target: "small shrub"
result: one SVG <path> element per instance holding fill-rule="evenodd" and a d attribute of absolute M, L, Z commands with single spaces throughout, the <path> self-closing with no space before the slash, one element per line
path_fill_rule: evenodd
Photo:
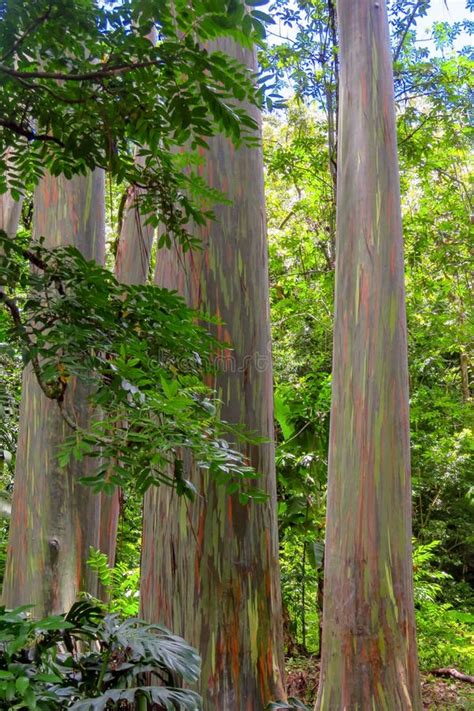
<path fill-rule="evenodd" d="M 53 616 L 37 621 L 30 619 L 27 606 L 10 611 L 0 607 L 0 709 L 24 709 L 46 711 L 69 708 L 73 711 L 101 711 L 107 709 L 147 708 L 149 702 L 167 710 L 197 711 L 201 709 L 201 700 L 196 692 L 182 688 L 181 679 L 190 684 L 196 682 L 200 672 L 200 660 L 195 650 L 160 625 L 151 625 L 135 618 L 123 620 L 117 614 L 105 615 L 101 608 L 86 601 L 75 603 L 67 615 Z"/>
<path fill-rule="evenodd" d="M 413 553 L 414 569 L 414 587 L 419 658 L 421 670 L 428 671 L 437 667 L 456 667 L 467 673 L 474 673 L 474 615 L 466 611 L 454 609 L 451 603 L 440 601 L 443 590 L 451 576 L 444 572 L 433 569 L 432 564 L 436 557 L 436 551 L 439 541 L 434 541 L 428 544 L 416 546 Z"/>

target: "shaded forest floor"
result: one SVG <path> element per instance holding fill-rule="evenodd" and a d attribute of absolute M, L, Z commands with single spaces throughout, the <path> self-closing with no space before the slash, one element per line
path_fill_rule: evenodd
<path fill-rule="evenodd" d="M 441 711 L 474 711 L 474 689 L 469 684 L 451 679 L 440 679 L 427 674 L 422 674 L 422 685 L 423 707 L 426 711 L 434 710 Z M 287 659 L 287 691 L 289 696 L 295 697 L 311 706 L 315 699 L 319 681 L 319 660 L 315 657 L 300 657 Z"/>

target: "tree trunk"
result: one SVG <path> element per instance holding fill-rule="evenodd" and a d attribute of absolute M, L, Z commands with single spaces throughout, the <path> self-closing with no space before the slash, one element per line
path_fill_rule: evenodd
<path fill-rule="evenodd" d="M 0 229 L 2 230 L 11 238 L 15 237 L 19 223 L 23 201 L 23 195 L 21 195 L 19 200 L 14 200 L 10 191 L 8 191 L 0 196 Z M 9 171 L 9 149 L 3 156 L 7 166 L 7 174 Z"/>
<path fill-rule="evenodd" d="M 57 463 L 57 449 L 70 431 L 60 413 L 56 402 L 45 398 L 30 367 L 24 371 L 20 414 L 19 437 L 4 590 L 4 603 L 9 607 L 30 603 L 35 605 L 34 616 L 64 612 L 74 601 L 79 591 L 97 592 L 97 582 L 85 563 L 91 545 L 98 548 L 100 500 L 91 490 L 77 482 L 78 476 L 91 474 L 87 461 L 73 464 L 62 470 Z M 44 236 L 48 247 L 73 244 L 88 258 L 103 263 L 105 247 L 104 220 L 104 178 L 101 170 L 84 177 L 76 177 L 70 180 L 48 176 L 42 180 L 35 193 L 34 238 Z M 66 397 L 69 411 L 73 409 L 81 425 L 85 427 L 92 414 L 87 403 L 87 390 L 76 381 L 69 384 Z"/>
<path fill-rule="evenodd" d="M 316 708 L 320 711 L 384 709 L 388 711 L 422 709 L 417 664 L 412 583 L 411 536 L 411 497 L 408 404 L 408 381 L 403 253 L 392 70 L 387 14 L 384 2 L 339 0 L 341 79 L 338 174 L 336 291 L 332 408 L 331 417 L 321 681 Z"/>
<path fill-rule="evenodd" d="M 14 200 L 10 191 L 8 191 L 0 196 L 0 230 L 3 230 L 9 238 L 15 238 L 20 219 L 23 201 L 23 195 L 21 195 L 19 200 Z M 7 174 L 9 169 L 9 150 L 7 150 L 3 156 L 7 166 Z"/>
<path fill-rule="evenodd" d="M 212 186 L 227 193 L 234 204 L 216 208 L 216 220 L 201 231 L 203 250 L 183 255 L 177 248 L 158 253 L 156 279 L 158 285 L 180 290 L 190 305 L 221 317 L 225 325 L 216 329 L 221 340 L 232 343 L 233 350 L 225 350 L 215 384 L 223 402 L 222 418 L 239 423 L 271 440 L 264 444 L 245 446 L 249 461 L 261 475 L 256 485 L 269 493 L 267 502 L 240 505 L 237 496 L 230 496 L 191 461 L 189 455 L 184 456 L 185 477 L 193 482 L 199 493 L 192 504 L 165 487 L 150 490 L 145 496 L 141 588 L 142 614 L 146 620 L 162 622 L 196 646 L 202 657 L 201 691 L 205 710 L 262 711 L 271 699 L 284 698 L 281 617 L 273 433 L 272 376 L 262 151 L 243 147 L 236 152 L 228 140 L 218 137 L 211 139 L 205 176 Z M 255 56 L 222 39 L 218 48 L 254 66 Z"/>
<path fill-rule="evenodd" d="M 466 351 L 462 351 L 460 354 L 460 366 L 462 387 L 463 401 L 465 403 L 469 402 L 470 398 L 469 366 L 469 357 Z"/>
<path fill-rule="evenodd" d="M 0 196 L 0 228 L 12 239 L 16 234 L 21 213 L 22 202 L 22 198 L 17 201 L 14 200 L 9 192 L 8 192 Z"/>
<path fill-rule="evenodd" d="M 115 264 L 115 276 L 119 282 L 132 285 L 141 285 L 146 283 L 149 273 L 154 232 L 153 227 L 145 224 L 146 218 L 141 214 L 137 201 L 141 193 L 139 189 L 133 186 L 129 186 L 124 200 L 120 218 L 118 243 Z M 102 494 L 101 499 L 99 546 L 100 550 L 108 556 L 109 565 L 114 566 L 116 561 L 117 536 L 120 514 L 121 491 L 117 487 L 112 495 Z M 152 44 L 156 44 L 157 38 L 156 29 L 154 26 L 148 35 L 148 39 Z M 136 154 L 135 159 L 137 163 L 143 167 L 144 158 Z"/>
<path fill-rule="evenodd" d="M 130 187 L 127 192 L 120 229 L 115 265 L 115 275 L 118 281 L 127 284 L 138 285 L 145 284 L 149 273 L 154 231 L 153 227 L 145 224 L 146 218 L 141 215 L 137 203 L 138 192 L 136 188 Z M 117 533 L 120 514 L 120 491 L 118 487 L 112 495 L 101 494 L 101 514 L 99 547 L 101 552 L 107 554 L 110 566 L 115 564 L 116 555 Z"/>

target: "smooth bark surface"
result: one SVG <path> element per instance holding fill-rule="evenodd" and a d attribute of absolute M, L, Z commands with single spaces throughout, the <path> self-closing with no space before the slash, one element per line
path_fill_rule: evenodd
<path fill-rule="evenodd" d="M 100 498 L 77 481 L 79 476 L 91 474 L 87 461 L 60 468 L 57 461 L 58 448 L 70 431 L 60 413 L 56 402 L 45 398 L 31 369 L 27 367 L 24 371 L 20 415 L 19 436 L 10 532 L 4 588 L 4 603 L 10 607 L 25 604 L 35 604 L 34 616 L 65 612 L 82 589 L 96 595 L 98 586 L 95 577 L 85 564 L 91 546 L 98 547 Z M 35 193 L 34 238 L 45 237 L 45 245 L 49 247 L 73 244 L 88 258 L 103 263 L 105 247 L 104 218 L 104 178 L 102 172 L 98 171 L 85 177 L 76 177 L 69 181 L 64 178 L 44 177 Z M 68 410 L 74 412 L 80 424 L 85 427 L 92 414 L 87 404 L 87 391 L 76 382 L 68 384 L 66 400 Z"/>
<path fill-rule="evenodd" d="M 316 707 L 319 711 L 404 711 L 421 708 L 414 621 L 411 548 L 411 496 L 408 403 L 408 382 L 403 253 L 392 70 L 387 16 L 384 2 L 339 0 L 338 11 L 340 33 L 341 81 L 338 174 L 336 296 L 332 406 L 330 444 L 321 683 Z"/>
<path fill-rule="evenodd" d="M 185 454 L 184 477 L 191 480 L 199 493 L 193 503 L 179 497 L 166 487 L 150 490 L 145 497 L 142 560 L 142 614 L 146 620 L 162 622 L 199 649 L 203 666 L 200 687 L 206 711 L 262 711 L 269 700 L 284 697 L 282 678 L 283 663 L 274 458 L 272 380 L 266 238 L 262 156 L 260 149 L 235 149 L 226 138 L 212 138 L 204 176 L 212 186 L 229 194 L 233 206 L 217 206 L 216 220 L 201 232 L 203 250 L 184 255 L 176 248 L 158 252 L 156 278 L 158 285 L 180 290 L 189 304 L 220 317 L 225 324 L 217 329 L 220 339 L 233 344 L 233 349 L 224 352 L 215 384 L 223 401 L 222 418 L 242 424 L 272 441 L 265 444 L 245 447 L 249 460 L 261 475 L 257 485 L 268 492 L 268 502 L 240 505 L 237 497 L 228 495 L 223 487 L 217 487 Z M 254 58 L 228 41 L 221 41 L 218 48 L 253 64 Z"/>
<path fill-rule="evenodd" d="M 14 200 L 9 192 L 8 192 L 0 196 L 0 227 L 9 237 L 13 238 L 16 234 L 21 213 L 22 202 L 22 198 L 17 201 Z"/>

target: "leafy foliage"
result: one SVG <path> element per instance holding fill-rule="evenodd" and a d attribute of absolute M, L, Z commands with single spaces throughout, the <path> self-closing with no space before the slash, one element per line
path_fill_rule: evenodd
<path fill-rule="evenodd" d="M 0 608 L 0 707 L 11 709 L 40 709 L 49 710 L 69 708 L 79 711 L 100 711 L 120 702 L 120 708 L 131 708 L 141 700 L 161 704 L 163 708 L 196 711 L 201 708 L 200 698 L 195 692 L 180 687 L 180 678 L 190 684 L 197 680 L 200 670 L 200 661 L 194 649 L 159 625 L 149 625 L 138 619 L 121 620 L 117 615 L 103 615 L 101 609 L 85 601 L 75 604 L 66 615 L 49 617 L 36 621 L 29 619 L 26 607 L 10 611 Z M 146 675 L 161 680 L 162 686 L 150 686 L 142 683 Z"/>
<path fill-rule="evenodd" d="M 80 462 L 86 456 L 97 460 L 96 475 L 81 480 L 97 491 L 113 492 L 115 486 L 132 486 L 142 493 L 151 485 L 164 483 L 174 487 L 179 495 L 194 496 L 193 486 L 183 478 L 180 451 L 184 446 L 220 482 L 234 489 L 256 474 L 243 460 L 243 455 L 229 446 L 224 435 L 240 435 L 239 427 L 219 420 L 217 396 L 203 382 L 204 373 L 212 371 L 214 356 L 222 346 L 196 320 L 196 316 L 175 293 L 152 286 L 128 286 L 118 283 L 110 272 L 84 258 L 74 247 L 47 250 L 37 243 L 27 250 L 5 237 L 3 243 L 5 254 L 1 259 L 0 277 L 5 287 L 28 294 L 20 310 L 13 298 L 2 292 L 2 298 L 12 317 L 11 336 L 21 344 L 25 364 L 31 363 L 45 396 L 56 401 L 72 432 L 60 454 L 60 461 L 64 466 L 72 456 Z M 68 409 L 68 386 L 72 379 L 77 379 L 89 389 L 91 405 L 98 415 L 89 429 L 84 429 Z M 38 268 L 32 272 L 21 269 L 21 261 L 25 256 Z M 259 497 L 261 492 L 252 491 L 252 496 Z M 241 491 L 246 500 L 251 495 Z"/>
<path fill-rule="evenodd" d="M 434 541 L 429 544 L 416 546 L 414 550 L 414 585 L 417 629 L 420 663 L 423 669 L 429 670 L 435 668 L 450 666 L 456 666 L 472 674 L 474 670 L 474 614 L 461 608 L 455 609 L 450 602 L 442 602 L 443 584 L 451 576 L 433 567 L 436 561 L 436 551 L 440 541 Z"/>
<path fill-rule="evenodd" d="M 129 569 L 125 563 L 118 562 L 114 567 L 109 566 L 108 556 L 98 550 L 91 548 L 89 560 L 87 562 L 90 568 L 97 573 L 98 579 L 104 589 L 106 604 L 99 600 L 95 601 L 98 606 L 102 605 L 110 613 L 116 613 L 125 618 L 137 616 L 139 609 L 139 582 L 140 572 L 139 568 Z"/>
<path fill-rule="evenodd" d="M 68 177 L 99 166 L 110 172 L 118 182 L 146 188 L 142 195 L 143 209 L 155 225 L 159 220 L 165 227 L 164 240 L 169 243 L 171 234 L 181 240 L 187 248 L 193 241 L 186 226 L 191 219 L 199 224 L 205 220 L 198 201 L 215 199 L 218 194 L 207 187 L 191 164 L 196 162 L 196 148 L 207 146 L 206 138 L 221 131 L 234 140 L 251 142 L 255 123 L 239 102 L 260 103 L 260 96 L 251 73 L 238 62 L 207 44 L 222 36 L 249 46 L 266 34 L 261 20 L 266 16 L 241 0 L 200 0 L 191 4 L 158 0 L 103 3 L 91 0 L 69 2 L 66 10 L 60 0 L 38 0 L 35 4 L 17 0 L 0 1 L 0 74 L 2 85 L 0 108 L 0 194 L 10 188 L 15 198 L 38 181 L 45 170 Z M 175 148 L 185 146 L 195 155 L 189 162 L 189 171 L 183 171 L 183 156 L 178 156 Z M 158 34 L 156 43 L 150 38 L 153 26 Z M 65 53 L 64 39 L 67 35 L 69 44 Z M 141 161 L 133 160 L 137 151 Z"/>

